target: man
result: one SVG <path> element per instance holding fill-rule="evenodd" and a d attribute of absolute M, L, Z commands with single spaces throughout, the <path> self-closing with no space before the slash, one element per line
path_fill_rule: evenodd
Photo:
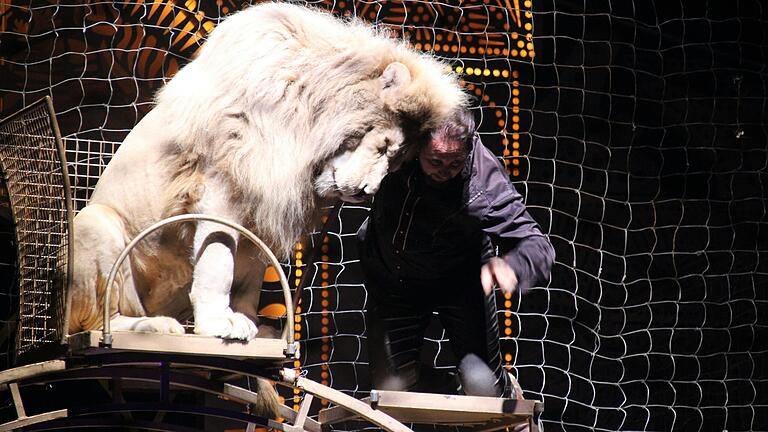
<path fill-rule="evenodd" d="M 418 158 L 385 177 L 373 201 L 369 220 L 362 230 L 361 258 L 370 294 L 368 316 L 368 341 L 372 386 L 377 389 L 396 390 L 435 391 L 434 385 L 420 382 L 419 353 L 430 317 L 436 310 L 447 333 L 458 364 L 459 380 L 465 395 L 513 397 L 513 380 L 503 369 L 499 352 L 493 289 L 495 283 L 506 293 L 546 283 L 554 258 L 552 245 L 526 210 L 521 195 L 516 191 L 496 157 L 483 146 L 475 132 L 472 114 L 464 108 L 434 132 L 420 150 Z"/>

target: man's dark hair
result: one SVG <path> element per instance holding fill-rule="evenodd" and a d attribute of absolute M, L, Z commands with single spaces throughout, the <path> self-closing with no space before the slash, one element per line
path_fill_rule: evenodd
<path fill-rule="evenodd" d="M 439 140 L 445 142 L 462 143 L 469 151 L 475 130 L 475 124 L 474 117 L 470 110 L 462 107 L 454 111 L 447 121 L 437 127 L 430 136 L 430 140 Z"/>

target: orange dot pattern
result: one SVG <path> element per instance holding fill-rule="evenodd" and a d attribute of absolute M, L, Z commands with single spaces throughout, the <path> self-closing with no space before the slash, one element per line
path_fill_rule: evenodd
<path fill-rule="evenodd" d="M 330 387 L 330 377 L 328 364 L 330 352 L 330 335 L 329 300 L 330 292 L 328 288 L 330 283 L 329 264 L 329 238 L 326 234 L 323 238 L 320 248 L 322 254 L 320 258 L 321 312 L 321 324 L 320 331 L 322 335 L 321 340 L 321 371 L 319 383 Z M 305 265 L 304 258 L 304 243 L 298 242 L 295 247 L 293 259 L 294 263 L 295 287 L 299 287 Z M 295 337 L 296 341 L 302 341 L 302 331 L 306 330 L 302 323 L 304 317 L 301 298 L 300 297 L 295 312 L 294 321 Z M 293 388 L 293 409 L 297 411 L 300 407 L 301 398 L 299 389 Z M 297 372 L 301 372 L 301 360 L 297 358 L 294 362 L 294 367 Z M 324 407 L 328 407 L 328 401 L 320 398 L 319 403 Z M 324 215 L 321 219 L 322 223 L 326 223 L 328 216 Z"/>
<path fill-rule="evenodd" d="M 294 279 L 296 288 L 297 290 L 301 282 L 301 277 L 303 273 L 304 261 L 303 262 L 304 250 L 304 246 L 302 242 L 298 242 L 295 247 L 294 252 Z M 298 342 L 302 340 L 302 300 L 300 295 L 297 305 L 295 307 L 294 321 L 295 339 Z M 293 388 L 293 409 L 298 411 L 300 407 L 301 397 L 299 388 Z M 301 359 L 295 359 L 293 365 L 297 373 L 301 373 Z"/>
<path fill-rule="evenodd" d="M 329 304 L 329 265 L 326 263 L 330 260 L 328 255 L 329 247 L 329 238 L 326 234 L 322 241 L 321 250 L 322 254 L 321 259 L 321 272 L 320 276 L 321 292 L 321 357 L 321 370 L 320 383 L 330 387 L 330 379 L 328 365 L 330 348 Z M 322 407 L 327 407 L 328 401 L 321 398 L 320 403 Z M 326 223 L 328 217 L 327 215 L 322 218 L 323 223 Z"/>

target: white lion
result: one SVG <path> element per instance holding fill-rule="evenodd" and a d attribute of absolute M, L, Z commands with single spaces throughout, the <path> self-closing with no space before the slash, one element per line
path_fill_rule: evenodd
<path fill-rule="evenodd" d="M 415 142 L 467 100 L 456 79 L 444 64 L 417 52 L 358 21 L 343 22 L 326 13 L 295 5 L 267 3 L 231 15 L 214 30 L 197 58 L 181 69 L 159 94 L 156 107 L 132 130 L 102 175 L 88 206 L 76 216 L 74 226 L 74 264 L 69 332 L 101 328 L 106 276 L 118 255 L 137 233 L 163 218 L 184 213 L 202 213 L 234 220 L 252 231 L 283 259 L 312 224 L 321 198 L 355 199 L 376 191 L 382 178 L 407 151 L 408 143 Z M 110 304 L 111 329 L 175 333 L 185 333 L 178 320 L 193 317 L 196 334 L 250 341 L 257 333 L 255 318 L 265 266 L 250 242 L 240 240 L 237 231 L 209 222 L 193 222 L 164 228 L 140 243 L 118 273 Z"/>

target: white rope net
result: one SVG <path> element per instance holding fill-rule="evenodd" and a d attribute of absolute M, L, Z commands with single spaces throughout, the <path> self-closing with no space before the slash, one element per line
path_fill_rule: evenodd
<path fill-rule="evenodd" d="M 683 430 L 768 430 L 768 344 L 768 210 L 768 145 L 768 28 L 766 6 L 757 0 L 725 3 L 639 0 L 622 2 L 500 0 L 460 1 L 327 1 L 307 2 L 340 15 L 354 15 L 391 28 L 415 47 L 449 61 L 475 99 L 483 143 L 503 160 L 513 181 L 556 249 L 557 257 L 550 286 L 533 288 L 527 296 L 498 297 L 502 357 L 519 379 L 527 398 L 545 400 L 544 425 L 548 431 Z M 79 4 L 16 3 L 0 5 L 0 111 L 5 115 L 48 94 L 52 94 L 71 165 L 76 208 L 82 208 L 103 167 L 132 126 L 151 109 L 152 94 L 192 56 L 221 19 L 248 4 L 232 1 L 134 1 Z M 367 215 L 366 207 L 345 205 L 329 224 L 329 232 L 299 245 L 288 270 L 295 281 L 307 270 L 313 274 L 303 293 L 296 325 L 304 356 L 298 364 L 311 378 L 362 398 L 369 391 L 364 316 L 368 299 L 356 254 L 355 233 Z M 449 368 L 450 350 L 440 327 L 429 329 L 425 361 L 437 368 Z M 13 310 L 12 294 L 0 293 L 2 312 Z M 305 265 L 315 243 L 320 251 L 311 269 Z"/>

